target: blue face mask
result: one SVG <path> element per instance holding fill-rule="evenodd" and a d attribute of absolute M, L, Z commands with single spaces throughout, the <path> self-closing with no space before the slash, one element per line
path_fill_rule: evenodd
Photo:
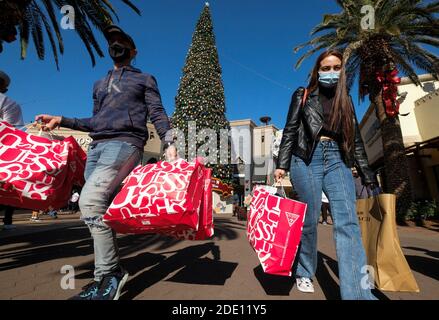
<path fill-rule="evenodd" d="M 335 87 L 338 83 L 340 76 L 340 72 L 319 72 L 319 81 L 322 86 L 327 88 L 331 88 Z"/>

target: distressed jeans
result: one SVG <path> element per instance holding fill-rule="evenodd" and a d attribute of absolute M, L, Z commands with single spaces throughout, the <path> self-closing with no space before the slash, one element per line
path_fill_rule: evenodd
<path fill-rule="evenodd" d="M 318 253 L 317 248 L 317 228 L 320 215 L 322 200 L 322 189 L 328 197 L 334 224 L 333 231 L 338 262 L 341 297 L 344 300 L 375 300 L 368 287 L 367 273 L 363 269 L 367 265 L 367 261 L 361 235 L 356 209 L 356 198 L 354 181 L 351 170 L 343 161 L 338 143 L 334 141 L 320 141 L 309 165 L 299 158 L 294 156 L 292 160 L 291 171 L 291 179 L 300 200 L 308 204 L 308 208 L 305 220 L 300 250 L 298 254 L 298 263 L 295 273 L 297 277 L 313 278 L 316 274 Z"/>
<path fill-rule="evenodd" d="M 142 151 L 138 148 L 128 143 L 120 141 L 101 142 L 89 148 L 85 173 L 86 182 L 81 194 L 79 202 L 82 218 L 90 229 L 94 244 L 95 266 L 94 277 L 96 281 L 100 281 L 106 275 L 118 270 L 120 268 L 119 263 L 119 255 L 115 232 L 103 223 L 102 218 L 106 212 L 121 184 L 128 175 L 140 162 L 142 155 Z"/>

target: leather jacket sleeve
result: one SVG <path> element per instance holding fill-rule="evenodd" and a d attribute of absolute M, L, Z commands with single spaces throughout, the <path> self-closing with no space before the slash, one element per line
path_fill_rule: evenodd
<path fill-rule="evenodd" d="M 277 164 L 277 169 L 282 169 L 286 171 L 290 170 L 292 154 L 294 146 L 296 142 L 297 136 L 297 132 L 300 126 L 300 122 L 301 104 L 305 88 L 299 88 L 293 95 L 290 106 L 286 124 L 283 133 L 282 141 L 281 142 Z"/>
<path fill-rule="evenodd" d="M 356 114 L 354 109 L 355 132 L 354 153 L 355 165 L 361 178 L 364 185 L 372 184 L 373 183 L 378 184 L 376 177 L 374 173 L 369 166 L 369 162 L 367 154 L 365 150 L 364 142 L 360 131 Z"/>

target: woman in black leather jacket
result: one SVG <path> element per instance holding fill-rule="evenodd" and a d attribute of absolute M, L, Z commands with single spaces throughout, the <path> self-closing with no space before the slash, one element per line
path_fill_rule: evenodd
<path fill-rule="evenodd" d="M 291 180 L 300 200 L 308 204 L 308 208 L 303 231 L 301 247 L 298 256 L 298 266 L 295 272 L 298 289 L 303 292 L 314 293 L 314 287 L 312 281 L 317 269 L 317 230 L 323 190 L 329 198 L 334 224 L 334 237 L 336 242 L 341 294 L 342 299 L 374 299 L 368 286 L 364 286 L 365 269 L 367 264 L 356 211 L 356 198 L 354 180 L 350 169 L 355 166 L 362 178 L 364 184 L 372 186 L 377 183 L 375 176 L 369 167 L 366 153 L 359 129 L 352 100 L 347 91 L 346 80 L 342 63 L 344 57 L 337 50 L 325 52 L 318 58 L 312 73 L 308 89 L 300 88 L 294 93 L 282 139 L 275 176 L 278 181 L 284 178 L 288 170 L 291 174 Z"/>

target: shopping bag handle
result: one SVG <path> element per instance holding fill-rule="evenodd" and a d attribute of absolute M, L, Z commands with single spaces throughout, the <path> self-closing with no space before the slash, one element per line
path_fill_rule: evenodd
<path fill-rule="evenodd" d="M 282 182 L 283 181 L 279 181 L 279 182 L 275 182 L 273 185 L 273 187 L 277 187 L 277 184 L 279 183 L 281 187 L 283 194 L 284 198 L 287 198 L 286 192 L 285 191 L 284 186 Z"/>
<path fill-rule="evenodd" d="M 30 128 L 35 126 L 35 123 L 30 123 L 30 124 L 17 128 L 17 129 L 21 131 L 28 132 Z"/>
<path fill-rule="evenodd" d="M 43 126 L 37 122 L 34 122 L 17 129 L 27 133 L 28 132 L 30 128 L 36 127 L 39 128 L 38 136 L 40 136 L 41 137 L 44 131 L 43 130 Z M 49 131 L 44 132 L 48 135 L 50 140 L 56 140 L 55 137 L 55 135 L 50 131 Z"/>
<path fill-rule="evenodd" d="M 373 197 L 380 196 L 378 195 L 382 194 L 382 192 L 381 188 L 378 186 L 376 186 L 376 187 L 372 189 L 369 187 L 364 186 L 363 189 L 363 191 L 365 187 L 367 191 L 369 197 Z"/>

